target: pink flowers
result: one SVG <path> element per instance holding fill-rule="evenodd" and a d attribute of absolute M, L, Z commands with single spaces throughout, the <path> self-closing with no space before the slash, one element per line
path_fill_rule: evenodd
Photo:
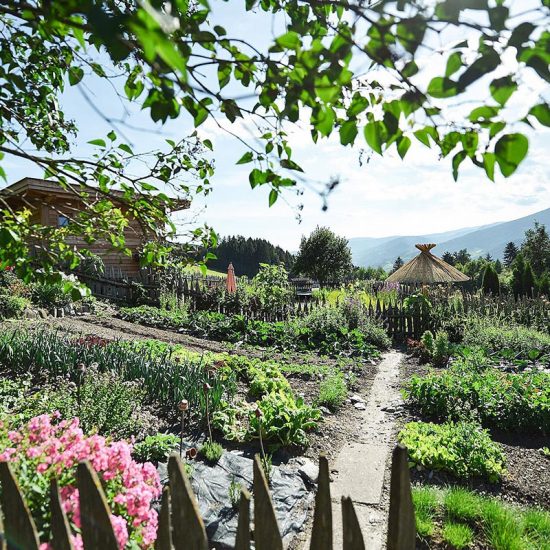
<path fill-rule="evenodd" d="M 104 490 L 112 512 L 111 521 L 120 549 L 131 543 L 134 547 L 149 548 L 155 542 L 158 519 L 156 511 L 151 508 L 151 502 L 161 494 L 161 487 L 157 471 L 153 465 L 136 463 L 131 456 L 132 446 L 123 441 L 112 442 L 98 435 L 85 436 L 80 428 L 78 419 L 58 421 L 58 414 L 37 416 L 19 431 L 8 431 L 8 426 L 0 426 L 0 461 L 10 461 L 24 493 L 32 487 L 44 486 L 44 502 L 49 498 L 47 484 L 38 482 L 40 475 L 49 478 L 55 476 L 58 480 L 62 502 L 73 529 L 80 529 L 79 495 L 76 486 L 76 467 L 80 461 L 89 460 L 103 482 Z M 48 534 L 49 528 L 46 518 L 36 517 L 40 512 L 40 506 L 35 505 L 36 509 L 31 509 L 39 526 Z M 75 530 L 74 541 L 76 548 L 82 548 L 81 537 Z M 44 544 L 43 549 L 48 548 L 48 544 Z"/>

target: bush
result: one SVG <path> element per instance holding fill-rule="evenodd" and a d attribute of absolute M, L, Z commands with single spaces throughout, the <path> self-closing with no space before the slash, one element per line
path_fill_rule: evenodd
<path fill-rule="evenodd" d="M 345 378 L 341 371 L 330 373 L 320 384 L 319 391 L 319 396 L 317 401 L 318 405 L 326 406 L 333 411 L 337 409 L 346 401 L 348 390 Z"/>
<path fill-rule="evenodd" d="M 179 439 L 176 435 L 159 433 L 154 435 L 149 435 L 142 441 L 134 445 L 133 451 L 132 453 L 135 459 L 140 462 L 164 462 L 172 451 L 179 445 Z"/>
<path fill-rule="evenodd" d="M 31 301 L 40 307 L 48 309 L 55 308 L 62 308 L 72 303 L 71 295 L 65 291 L 65 286 L 62 282 L 56 283 L 41 282 L 31 285 Z"/>
<path fill-rule="evenodd" d="M 139 440 L 158 428 L 158 421 L 144 406 L 146 394 L 140 381 L 125 382 L 113 372 L 99 372 L 93 368 L 89 368 L 84 376 L 80 387 L 66 379 L 59 379 L 52 385 L 47 386 L 19 401 L 12 412 L 20 415 L 25 422 L 34 416 L 59 411 L 64 418 L 80 417 L 80 425 L 85 433 L 97 432 L 102 435 L 108 435 L 118 439 L 134 437 Z"/>
<path fill-rule="evenodd" d="M 223 448 L 220 444 L 215 442 L 208 441 L 203 444 L 199 450 L 199 454 L 205 458 L 208 462 L 213 463 L 217 463 L 223 454 Z"/>
<path fill-rule="evenodd" d="M 110 509 L 110 515 L 118 543 L 121 548 L 153 546 L 156 538 L 157 512 L 151 506 L 161 493 L 161 485 L 157 471 L 152 464 L 139 465 L 131 459 L 131 446 L 125 442 L 111 442 L 100 436 L 86 437 L 80 428 L 78 418 L 60 422 L 46 414 L 32 419 L 15 432 L 6 417 L 0 425 L 0 460 L 9 462 L 40 533 L 40 542 L 51 541 L 50 524 L 50 479 L 57 478 L 72 534 L 75 539 L 75 547 L 81 548 L 79 502 L 78 491 L 76 485 L 76 473 L 78 462 L 88 459 L 98 475 Z"/>
<path fill-rule="evenodd" d="M 492 482 L 497 482 L 505 471 L 504 462 L 504 456 L 498 444 L 492 441 L 488 432 L 472 422 L 445 423 L 440 425 L 430 423 L 412 422 L 405 426 L 399 435 L 399 440 L 408 448 L 409 460 L 428 469 L 448 472 L 459 478 L 467 478 L 478 476 L 486 478 Z"/>
<path fill-rule="evenodd" d="M 27 308 L 31 305 L 29 300 L 24 297 L 5 294 L 0 294 L 0 319 L 16 318 L 20 317 Z"/>
<path fill-rule="evenodd" d="M 550 354 L 550 335 L 539 331 L 522 326 L 518 326 L 508 325 L 499 319 L 495 319 L 478 317 L 472 317 L 468 319 L 464 333 L 464 344 L 468 346 L 478 346 L 482 347 L 490 352 L 498 352 L 506 349 L 513 350 L 518 357 L 528 358 L 529 352 L 535 349 L 545 354 Z"/>
<path fill-rule="evenodd" d="M 424 376 L 413 376 L 408 385 L 405 393 L 409 401 L 422 415 L 443 420 L 451 420 L 455 421 L 473 417 L 485 427 L 505 430 L 524 431 L 548 433 L 550 429 L 550 374 L 542 372 L 504 373 L 492 368 L 478 371 L 470 367 L 467 359 L 444 372 L 431 372 Z"/>

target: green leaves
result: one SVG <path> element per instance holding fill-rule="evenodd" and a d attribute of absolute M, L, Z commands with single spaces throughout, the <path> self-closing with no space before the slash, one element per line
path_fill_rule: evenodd
<path fill-rule="evenodd" d="M 411 144 L 411 140 L 407 136 L 403 136 L 397 140 L 397 149 L 398 153 L 401 158 L 403 160 Z"/>
<path fill-rule="evenodd" d="M 503 135 L 496 144 L 494 153 L 502 174 L 507 177 L 513 174 L 526 155 L 528 150 L 528 139 L 523 135 L 518 133 Z"/>
<path fill-rule="evenodd" d="M 344 145 L 353 144 L 358 132 L 357 124 L 355 120 L 348 120 L 341 126 L 339 131 L 341 144 Z"/>
<path fill-rule="evenodd" d="M 457 83 L 450 79 L 446 77 L 435 77 L 429 82 L 427 93 L 433 97 L 438 98 L 447 98 L 455 96 L 458 92 L 458 88 Z"/>
<path fill-rule="evenodd" d="M 296 31 L 290 31 L 280 36 L 276 40 L 276 44 L 285 49 L 299 50 L 301 43 L 300 37 Z"/>
<path fill-rule="evenodd" d="M 543 103 L 534 106 L 530 109 L 529 114 L 535 117 L 539 122 L 545 126 L 550 126 L 550 109 L 549 104 Z"/>
<path fill-rule="evenodd" d="M 69 80 L 70 84 L 73 86 L 77 84 L 81 81 L 84 76 L 84 72 L 82 68 L 80 67 L 74 66 L 76 67 L 70 67 L 68 72 Z"/>
<path fill-rule="evenodd" d="M 253 153 L 250 151 L 245 152 L 243 155 L 236 163 L 237 165 L 249 163 L 253 161 Z"/>
<path fill-rule="evenodd" d="M 380 122 L 376 121 L 372 121 L 365 126 L 364 131 L 365 138 L 369 146 L 376 152 L 381 155 L 382 153 L 382 139 L 380 126 Z"/>
<path fill-rule="evenodd" d="M 511 96 L 517 89 L 517 84 L 513 80 L 511 75 L 493 80 L 490 85 L 490 89 L 492 97 L 501 105 L 505 105 L 508 100 Z"/>

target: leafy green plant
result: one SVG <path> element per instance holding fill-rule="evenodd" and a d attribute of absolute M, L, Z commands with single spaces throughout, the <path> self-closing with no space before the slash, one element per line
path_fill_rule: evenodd
<path fill-rule="evenodd" d="M 60 308 L 67 306 L 73 301 L 70 293 L 66 291 L 65 284 L 62 282 L 39 282 L 33 284 L 31 287 L 31 298 L 32 302 L 41 307 L 48 309 L 55 307 Z"/>
<path fill-rule="evenodd" d="M 254 398 L 259 398 L 268 393 L 281 391 L 286 392 L 291 392 L 290 385 L 281 372 L 279 366 L 273 362 L 259 362 L 255 361 L 249 363 L 246 370 L 246 376 L 248 377 L 250 385 L 249 390 L 250 395 Z"/>
<path fill-rule="evenodd" d="M 0 294 L 0 319 L 19 318 L 31 304 L 28 298 L 20 296 L 5 294 Z"/>
<path fill-rule="evenodd" d="M 424 416 L 445 420 L 461 420 L 465 418 L 476 418 L 486 428 L 496 427 L 507 430 L 524 430 L 534 432 L 548 432 L 550 428 L 550 374 L 542 372 L 506 373 L 490 368 L 478 372 L 474 369 L 469 369 L 467 361 L 444 372 L 431 372 L 424 376 L 413 376 L 407 386 L 405 394 L 410 404 Z"/>
<path fill-rule="evenodd" d="M 239 505 L 242 486 L 240 483 L 235 480 L 235 476 L 232 476 L 228 491 L 230 503 L 235 510 Z"/>
<path fill-rule="evenodd" d="M 85 433 L 96 432 L 120 439 L 134 437 L 139 440 L 158 428 L 159 421 L 145 406 L 146 393 L 139 381 L 124 381 L 113 371 L 101 372 L 94 368 L 88 368 L 80 384 L 71 383 L 65 378 L 58 378 L 52 383 L 18 401 L 11 412 L 19 417 L 21 421 L 26 421 L 35 416 L 59 411 L 63 418 L 79 417 L 81 426 Z"/>
<path fill-rule="evenodd" d="M 489 433 L 475 424 L 468 422 L 463 422 L 444 424 L 437 424 L 418 422 L 412 422 L 407 424 L 399 434 L 399 440 L 409 449 L 409 457 L 411 461 L 428 469 L 446 471 L 460 478 L 468 478 L 476 476 L 484 477 L 493 482 L 497 482 L 505 472 L 504 455 L 498 444 L 494 443 L 491 439 Z"/>
<path fill-rule="evenodd" d="M 117 372 L 123 381 L 138 381 L 147 395 L 147 400 L 174 413 L 176 405 L 183 399 L 188 399 L 191 411 L 198 417 L 203 417 L 206 405 L 204 397 L 203 386 L 206 381 L 212 386 L 209 394 L 211 413 L 221 407 L 221 402 L 234 394 L 236 390 L 235 376 L 229 369 L 208 370 L 210 358 L 194 355 L 178 360 L 172 360 L 168 354 L 160 355 L 143 347 L 133 348 L 131 344 L 119 342 L 113 342 L 106 345 L 95 345 L 87 346 L 77 345 L 71 338 L 52 331 L 32 331 L 20 330 L 0 333 L 0 366 L 11 369 L 14 374 L 45 374 L 49 377 L 67 377 L 75 383 L 79 377 L 78 364 L 90 365 L 96 364 L 99 372 Z"/>
<path fill-rule="evenodd" d="M 307 432 L 315 428 L 320 416 L 320 411 L 305 404 L 301 398 L 296 399 L 287 393 L 280 391 L 265 395 L 258 403 L 258 409 L 262 412 L 261 422 L 253 410 L 249 414 L 250 433 L 254 438 L 259 432 L 266 441 L 273 441 L 284 446 L 293 445 L 298 445 L 302 446 L 308 444 Z"/>
<path fill-rule="evenodd" d="M 335 371 L 328 375 L 325 379 L 321 381 L 319 388 L 319 396 L 316 404 L 326 406 L 332 410 L 336 410 L 345 402 L 348 391 L 347 385 L 344 374 L 340 371 Z"/>
<path fill-rule="evenodd" d="M 135 459 L 140 462 L 164 462 L 172 451 L 178 447 L 179 439 L 176 435 L 159 433 L 158 434 L 146 436 L 144 440 L 134 445 L 132 454 Z"/>
<path fill-rule="evenodd" d="M 205 458 L 209 462 L 214 463 L 218 462 L 223 454 L 223 447 L 219 443 L 208 441 L 201 446 L 199 450 L 199 454 Z"/>

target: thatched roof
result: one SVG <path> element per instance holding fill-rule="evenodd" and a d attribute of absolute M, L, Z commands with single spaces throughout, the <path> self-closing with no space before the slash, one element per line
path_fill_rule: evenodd
<path fill-rule="evenodd" d="M 454 267 L 448 264 L 441 259 L 433 255 L 430 250 L 436 246 L 435 244 L 416 244 L 416 248 L 420 250 L 420 254 L 408 262 L 388 277 L 386 281 L 391 282 L 408 283 L 406 284 L 418 283 L 422 284 L 439 283 L 464 282 L 471 279 Z"/>

